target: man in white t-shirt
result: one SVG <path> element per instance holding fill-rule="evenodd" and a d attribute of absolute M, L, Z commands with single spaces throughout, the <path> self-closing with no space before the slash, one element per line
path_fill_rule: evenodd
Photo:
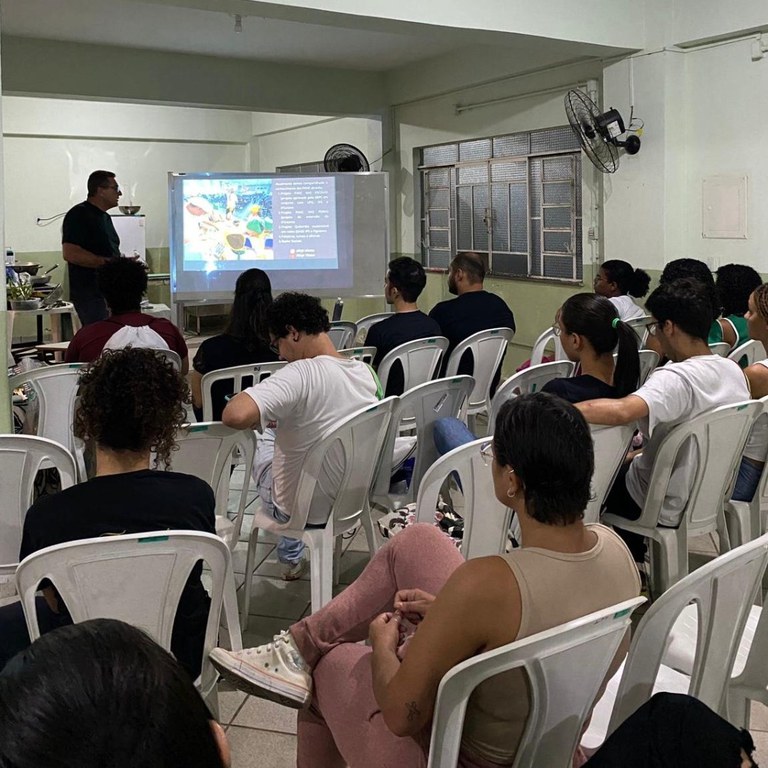
<path fill-rule="evenodd" d="M 264 510 L 280 522 L 286 522 L 296 511 L 298 481 L 305 458 L 329 427 L 381 397 L 379 382 L 371 368 L 362 362 L 340 357 L 327 333 L 330 328 L 327 312 L 316 298 L 304 294 L 288 292 L 279 296 L 270 307 L 267 320 L 274 350 L 289 364 L 263 381 L 232 398 L 224 410 L 222 420 L 229 426 L 242 429 L 253 428 L 261 432 L 253 472 Z M 325 524 L 344 469 L 344 459 L 339 445 L 328 454 L 307 519 L 308 524 Z M 303 554 L 304 544 L 299 540 L 282 537 L 278 545 L 278 558 L 284 565 L 283 579 L 290 580 L 298 579 L 307 568 Z"/>
<path fill-rule="evenodd" d="M 642 452 L 633 459 L 626 472 L 619 475 L 605 505 L 609 512 L 633 520 L 639 517 L 646 497 L 654 460 L 659 445 L 669 428 L 717 407 L 749 399 L 750 395 L 744 374 L 736 363 L 711 353 L 707 341 L 711 318 L 711 299 L 705 287 L 696 280 L 682 278 L 658 287 L 647 299 L 646 308 L 655 320 L 649 324 L 649 332 L 656 337 L 670 362 L 654 371 L 643 386 L 632 395 L 616 400 L 605 399 L 586 401 L 576 405 L 590 423 L 617 425 L 637 421 L 641 430 L 649 439 Z M 673 528 L 678 525 L 687 500 L 697 461 L 694 444 L 688 443 L 678 453 L 659 523 Z M 645 550 L 644 540 L 622 532 L 636 560 L 642 562 Z"/>

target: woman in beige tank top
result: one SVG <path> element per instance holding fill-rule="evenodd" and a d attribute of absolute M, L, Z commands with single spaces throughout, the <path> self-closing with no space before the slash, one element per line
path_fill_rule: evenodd
<path fill-rule="evenodd" d="M 484 446 L 483 455 L 491 468 L 496 497 L 519 515 L 523 546 L 509 554 L 463 561 L 451 541 L 433 526 L 417 525 L 405 530 L 379 551 L 358 579 L 328 605 L 279 635 L 270 644 L 235 653 L 216 648 L 211 657 L 218 669 L 242 690 L 295 707 L 310 707 L 299 712 L 298 768 L 408 768 L 425 766 L 431 720 L 439 681 L 454 665 L 468 658 L 638 595 L 641 583 L 630 554 L 619 538 L 604 526 L 583 524 L 594 462 L 591 432 L 575 407 L 554 396 L 541 393 L 522 396 L 505 404 L 498 415 L 493 441 Z M 528 713 L 528 695 L 523 672 L 513 671 L 484 682 L 470 697 L 463 731 L 461 768 L 511 766 Z M 358 644 L 368 636 L 370 646 Z"/>

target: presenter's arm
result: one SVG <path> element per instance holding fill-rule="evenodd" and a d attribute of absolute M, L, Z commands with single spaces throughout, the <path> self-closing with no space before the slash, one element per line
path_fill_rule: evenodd
<path fill-rule="evenodd" d="M 223 411 L 222 420 L 225 425 L 238 429 L 261 429 L 260 410 L 256 402 L 247 393 L 239 393 L 230 400 Z"/>
<path fill-rule="evenodd" d="M 68 263 L 83 267 L 97 269 L 104 265 L 109 260 L 105 257 L 99 256 L 90 252 L 78 245 L 64 242 L 62 246 L 64 260 Z"/>

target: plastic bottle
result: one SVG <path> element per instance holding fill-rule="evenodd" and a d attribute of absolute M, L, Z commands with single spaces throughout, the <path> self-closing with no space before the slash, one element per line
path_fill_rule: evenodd
<path fill-rule="evenodd" d="M 12 248 L 6 248 L 5 259 L 5 264 L 8 266 L 15 264 L 15 254 Z"/>

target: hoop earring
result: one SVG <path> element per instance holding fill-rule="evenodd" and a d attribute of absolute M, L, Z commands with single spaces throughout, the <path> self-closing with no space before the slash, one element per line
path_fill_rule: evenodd
<path fill-rule="evenodd" d="M 507 490 L 506 494 L 508 498 L 515 498 L 516 494 L 516 491 L 512 491 L 511 487 L 510 489 Z"/>

